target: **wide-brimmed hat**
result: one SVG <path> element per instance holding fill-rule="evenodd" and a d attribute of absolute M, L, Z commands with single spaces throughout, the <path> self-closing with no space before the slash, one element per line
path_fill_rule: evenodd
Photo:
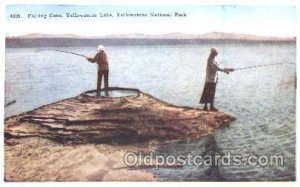
<path fill-rule="evenodd" d="M 105 51 L 105 47 L 102 45 L 98 45 L 97 50 L 98 51 Z"/>

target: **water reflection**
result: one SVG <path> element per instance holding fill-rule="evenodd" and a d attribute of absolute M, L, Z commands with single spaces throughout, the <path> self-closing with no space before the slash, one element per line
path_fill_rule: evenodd
<path fill-rule="evenodd" d="M 112 90 L 105 90 L 95 91 L 97 90 L 86 92 L 85 94 L 89 96 L 107 97 L 119 97 L 134 96 L 138 96 L 139 92 L 130 90 L 121 90 L 116 89 Z"/>
<path fill-rule="evenodd" d="M 103 96 L 108 97 L 109 95 L 109 91 L 107 90 L 103 91 L 96 91 L 96 96 Z M 103 94 L 104 92 L 104 96 Z M 101 93 L 102 93 L 102 94 L 101 95 Z"/>

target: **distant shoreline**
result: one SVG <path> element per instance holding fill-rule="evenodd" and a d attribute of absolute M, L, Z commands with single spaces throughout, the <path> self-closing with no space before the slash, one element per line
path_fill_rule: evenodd
<path fill-rule="evenodd" d="M 211 44 L 234 43 L 246 43 L 250 44 L 257 43 L 277 43 L 275 44 L 281 43 L 285 44 L 288 43 L 295 44 L 297 40 L 290 39 L 292 40 L 258 40 L 236 39 L 160 39 L 138 38 L 110 38 L 88 39 L 66 38 L 6 38 L 6 48 L 24 48 L 47 47 L 78 47 L 83 46 L 81 47 L 95 46 L 100 43 L 107 46 L 143 46 L 166 45 L 192 45 Z"/>

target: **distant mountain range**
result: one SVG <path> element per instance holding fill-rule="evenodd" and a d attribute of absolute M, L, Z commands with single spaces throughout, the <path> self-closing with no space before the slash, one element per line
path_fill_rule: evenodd
<path fill-rule="evenodd" d="M 104 36 L 83 36 L 72 34 L 63 34 L 57 35 L 37 33 L 34 33 L 26 35 L 19 36 L 7 37 L 7 39 L 45 39 L 55 38 L 78 39 L 201 39 L 218 40 L 220 39 L 225 40 L 223 39 L 230 40 L 243 40 L 266 41 L 288 41 L 295 40 L 295 37 L 278 37 L 260 36 L 244 34 L 227 33 L 221 32 L 210 32 L 212 33 L 196 34 L 173 33 L 157 35 L 155 35 L 139 34 L 141 33 L 131 34 L 110 35 Z"/>
<path fill-rule="evenodd" d="M 73 47 L 96 46 L 100 44 L 107 46 L 136 46 L 159 45 L 189 45 L 208 44 L 210 45 L 224 43 L 255 43 L 259 42 L 268 43 L 275 43 L 282 42 L 295 43 L 296 39 L 295 37 L 268 37 L 251 35 L 216 32 L 200 34 L 192 34 L 174 33 L 159 35 L 131 34 L 114 35 L 102 36 L 80 36 L 72 34 L 52 35 L 46 34 L 36 33 L 20 36 L 6 37 L 6 48 L 28 48 L 59 47 Z"/>

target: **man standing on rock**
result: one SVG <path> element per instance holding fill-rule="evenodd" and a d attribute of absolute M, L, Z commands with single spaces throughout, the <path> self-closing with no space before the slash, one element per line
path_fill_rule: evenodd
<path fill-rule="evenodd" d="M 216 48 L 211 48 L 210 54 L 207 61 L 206 74 L 206 76 L 205 83 L 202 95 L 200 101 L 201 104 L 204 104 L 204 106 L 203 110 L 208 111 L 208 107 L 207 106 L 209 102 L 210 104 L 210 110 L 213 111 L 217 111 L 219 110 L 214 107 L 214 99 L 215 95 L 216 85 L 218 81 L 218 76 L 217 71 L 221 71 L 228 74 L 233 71 L 235 70 L 231 68 L 223 68 L 225 69 L 220 68 L 218 64 L 215 60 L 215 58 L 218 54 L 218 52 Z"/>
<path fill-rule="evenodd" d="M 91 62 L 94 63 L 96 62 L 98 65 L 97 83 L 97 94 L 100 94 L 101 85 L 102 79 L 102 77 L 104 77 L 104 81 L 105 95 L 108 96 L 109 82 L 108 77 L 109 79 L 109 68 L 107 56 L 105 52 L 105 49 L 103 45 L 99 45 L 97 49 L 98 52 L 97 53 L 94 57 L 95 58 L 89 58 L 87 57 L 86 59 Z"/>

